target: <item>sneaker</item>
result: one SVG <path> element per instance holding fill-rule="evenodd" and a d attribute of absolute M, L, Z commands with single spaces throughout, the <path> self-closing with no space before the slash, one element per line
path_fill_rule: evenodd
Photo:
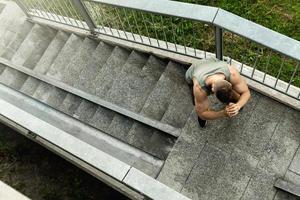
<path fill-rule="evenodd" d="M 198 122 L 199 124 L 202 128 L 206 126 L 207 122 L 206 120 L 202 120 L 199 116 L 198 118 Z"/>

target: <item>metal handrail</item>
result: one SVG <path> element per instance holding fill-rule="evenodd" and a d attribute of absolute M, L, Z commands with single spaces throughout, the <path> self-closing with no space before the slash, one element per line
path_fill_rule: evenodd
<path fill-rule="evenodd" d="M 67 14 L 63 7 L 57 14 L 51 12 L 56 8 L 39 10 L 40 6 L 35 5 L 33 2 L 45 4 L 45 0 L 16 0 L 20 6 L 28 16 L 34 16 L 69 25 L 88 30 L 93 34 L 103 34 L 165 50 L 200 58 L 206 57 L 206 51 L 200 51 L 194 47 L 187 46 L 185 40 L 180 44 L 176 42 L 176 33 L 173 29 L 172 41 L 167 41 L 166 31 L 171 31 L 163 28 L 160 33 L 154 28 L 154 36 L 150 37 L 148 28 L 143 13 L 151 14 L 151 25 L 165 22 L 162 17 L 177 18 L 198 23 L 199 22 L 208 24 L 214 28 L 215 40 L 215 50 L 217 58 L 223 59 L 224 49 L 223 51 L 225 32 L 235 35 L 248 40 L 286 56 L 281 59 L 282 63 L 276 76 L 269 78 L 267 67 L 270 64 L 268 59 L 265 72 L 260 72 L 257 66 L 261 55 L 257 53 L 255 61 L 251 69 L 242 63 L 240 67 L 240 72 L 247 77 L 299 100 L 300 96 L 300 89 L 292 85 L 293 81 L 298 73 L 298 66 L 300 59 L 300 42 L 291 38 L 243 18 L 219 8 L 165 0 L 156 0 L 154 1 L 144 0 L 61 0 L 62 4 L 71 3 L 67 9 L 80 14 L 80 16 L 75 16 L 75 20 Z M 286 57 L 295 60 L 297 64 L 293 68 L 292 75 L 286 83 L 279 80 L 283 72 Z M 116 22 L 108 17 L 105 12 L 101 7 L 97 10 L 98 5 L 111 7 L 114 11 Z M 136 16 L 133 12 L 139 12 L 146 29 L 142 34 L 137 21 Z M 128 20 L 128 11 L 134 19 Z M 154 21 L 153 16 L 154 14 L 160 21 Z M 194 37 L 192 43 L 196 40 L 194 32 Z M 123 19 L 119 16 L 123 13 Z M 229 62 L 232 63 L 232 55 Z M 81 18 L 83 21 L 77 20 Z M 159 39 L 158 34 L 161 34 Z M 193 32 L 195 31 L 193 26 Z"/>

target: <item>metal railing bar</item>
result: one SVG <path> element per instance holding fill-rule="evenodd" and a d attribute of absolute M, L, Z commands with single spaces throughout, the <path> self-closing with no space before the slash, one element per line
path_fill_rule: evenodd
<path fill-rule="evenodd" d="M 150 45 L 152 45 L 152 42 L 151 42 L 149 33 L 148 28 L 146 24 L 145 19 L 143 13 L 144 12 L 140 12 L 142 17 L 142 20 L 144 24 L 146 31 L 149 42 Z"/>
<path fill-rule="evenodd" d="M 103 21 L 101 20 L 101 16 L 99 16 L 98 12 L 96 12 L 93 5 L 91 5 L 93 4 L 89 2 L 85 2 L 89 4 L 89 6 L 92 10 L 94 14 L 95 17 L 96 15 L 97 19 L 99 19 L 101 25 L 103 30 L 104 30 L 104 33 L 107 34 L 107 32 L 104 25 Z"/>
<path fill-rule="evenodd" d="M 162 24 L 162 28 L 164 36 L 167 49 L 169 49 L 168 43 L 165 31 L 163 19 L 161 15 L 160 16 L 160 20 Z"/>
<path fill-rule="evenodd" d="M 128 40 L 128 37 L 124 27 L 124 25 L 117 10 L 114 6 L 114 12 L 115 12 L 120 24 L 121 24 L 122 29 L 127 40 Z"/>
<path fill-rule="evenodd" d="M 265 79 L 267 74 L 268 68 L 271 58 L 271 52 L 269 52 L 267 60 L 267 65 L 266 63 L 265 71 L 263 79 L 263 83 L 265 83 Z"/>
<path fill-rule="evenodd" d="M 287 93 L 288 91 L 290 86 L 293 80 L 295 75 L 298 70 L 299 64 L 299 62 L 298 62 L 292 75 L 290 81 L 289 80 L 288 86 L 286 90 Z"/>
<path fill-rule="evenodd" d="M 22 0 L 16 0 L 16 2 L 19 6 L 24 12 L 27 16 L 28 17 L 30 17 L 29 12 L 29 10 L 23 2 Z"/>
<path fill-rule="evenodd" d="M 69 18 L 70 17 L 67 17 L 67 15 L 65 11 L 66 10 L 62 10 L 61 12 L 60 10 L 60 13 L 62 17 L 66 23 L 71 25 L 74 26 L 74 25 Z M 60 7 L 64 7 L 62 3 L 61 5 L 61 1 L 58 1 L 58 3 Z M 65 18 L 67 18 L 67 20 L 70 22 L 68 23 Z M 65 13 L 62 13 L 63 12 Z"/>
<path fill-rule="evenodd" d="M 74 6 L 73 8 L 77 15 L 79 15 L 79 18 L 78 18 L 85 29 L 87 29 L 86 28 L 82 22 L 83 19 L 87 25 L 89 30 L 90 30 L 91 34 L 93 34 L 95 33 L 94 30 L 96 27 L 96 26 L 89 13 L 87 8 L 86 8 L 84 3 L 80 0 L 72 0 L 73 6 Z M 82 17 L 82 21 L 81 19 Z"/>
<path fill-rule="evenodd" d="M 160 45 L 158 39 L 158 35 L 156 29 L 156 27 L 154 21 L 152 13 L 150 16 L 151 16 L 151 20 L 153 25 L 152 25 L 154 28 L 154 30 L 157 42 L 159 49 L 160 47 Z"/>
<path fill-rule="evenodd" d="M 183 41 L 185 54 L 187 54 L 187 45 L 185 36 L 183 36 Z M 182 25 L 183 27 L 183 31 L 184 29 L 184 23 Z M 187 25 L 186 22 L 185 25 Z M 187 26 L 186 27 L 187 29 Z"/>
<path fill-rule="evenodd" d="M 72 15 L 72 13 L 69 7 L 66 3 L 65 1 L 60 1 L 64 4 L 63 5 L 67 7 L 68 12 Z M 80 27 L 76 19 L 74 18 L 73 18 L 76 24 L 77 24 L 77 28 L 78 27 Z M 66 17 L 69 19 L 68 14 Z M 76 25 L 75 25 L 72 23 L 73 26 L 76 26 Z M 71 20 L 70 19 L 70 21 L 71 21 Z"/>
<path fill-rule="evenodd" d="M 56 8 L 61 16 L 64 16 L 62 12 L 61 13 L 61 9 L 59 9 L 59 6 L 58 8 L 56 4 L 53 4 L 55 10 Z M 66 24 L 67 22 L 64 17 L 62 17 L 63 20 Z M 57 16 L 61 23 L 63 23 L 60 19 L 60 18 L 61 17 Z M 51 6 L 52 10 L 53 10 L 53 9 Z M 58 2 L 60 2 L 59 0 Z M 60 4 L 60 6 L 61 6 L 61 5 Z M 53 11 L 53 13 L 54 13 L 54 12 Z"/>
<path fill-rule="evenodd" d="M 116 20 L 113 19 L 112 22 L 115 27 L 116 27 L 115 29 L 117 32 L 120 39 L 121 37 L 121 35 L 119 31 L 119 27 L 116 21 Z"/>
<path fill-rule="evenodd" d="M 35 15 L 40 17 L 44 17 L 42 16 L 38 13 L 36 8 L 33 3 L 34 2 L 27 1 L 27 4 L 30 5 L 30 6 L 36 14 Z"/>
<path fill-rule="evenodd" d="M 48 6 L 50 5 L 47 5 L 43 0 L 41 1 L 43 4 L 46 12 L 44 13 L 49 16 L 47 17 L 51 20 L 51 16 L 53 17 L 54 20 L 55 18 L 54 13 L 56 13 L 52 10 L 50 10 Z M 49 14 L 51 15 L 50 17 Z"/>
<path fill-rule="evenodd" d="M 285 61 L 285 57 L 284 59 L 283 57 L 282 62 L 278 73 L 274 87 L 276 88 L 280 75 Z"/>
<path fill-rule="evenodd" d="M 142 35 L 139 28 L 136 18 L 136 17 L 133 10 L 131 10 L 132 15 L 137 28 L 138 32 L 139 35 L 142 43 L 144 43 L 144 40 L 142 39 Z"/>
<path fill-rule="evenodd" d="M 178 51 L 176 41 L 176 32 L 174 30 L 174 26 L 171 16 L 170 19 L 172 28 L 173 36 L 173 41 L 175 45 L 175 51 L 177 52 Z"/>
<path fill-rule="evenodd" d="M 148 0 L 132 0 L 128 1 L 122 0 L 124 1 L 116 0 L 91 0 L 94 2 L 105 4 L 122 8 L 126 8 L 131 9 L 147 12 L 154 14 L 164 15 L 167 16 L 184 18 L 186 19 L 200 21 L 208 23 L 212 23 L 215 16 L 217 12 L 218 8 L 214 7 L 185 3 L 172 1 L 158 0 L 152 1 L 150 4 Z M 180 8 L 180 10 L 177 9 Z"/>
<path fill-rule="evenodd" d="M 125 16 L 125 20 L 127 23 L 130 29 L 131 33 L 133 37 L 133 40 L 136 41 L 136 39 L 133 32 L 130 22 L 128 19 L 126 12 L 126 9 L 122 8 L 122 10 Z"/>
<path fill-rule="evenodd" d="M 114 35 L 114 33 L 113 32 L 110 24 L 106 17 L 105 13 L 101 6 L 99 6 L 99 9 L 101 13 L 101 15 L 104 21 L 104 25 L 105 23 L 108 27 L 110 31 L 111 35 L 115 36 Z"/>
<path fill-rule="evenodd" d="M 193 26 L 192 24 L 193 36 L 193 42 L 194 52 L 194 56 L 197 57 L 196 44 L 195 42 L 196 40 L 195 26 L 195 22 L 192 22 Z"/>
<path fill-rule="evenodd" d="M 87 24 L 88 19 L 87 19 L 83 16 L 81 15 L 87 15 L 89 14 L 85 13 L 86 9 L 85 8 L 81 8 L 82 5 L 80 0 L 69 0 L 73 2 L 70 2 L 71 6 L 72 9 L 78 20 L 76 20 L 76 17 L 75 20 L 78 21 L 79 21 L 83 29 L 86 29 L 85 25 L 83 23 L 81 18 L 85 18 L 82 20 L 85 20 Z M 96 26 L 90 25 L 90 26 L 88 25 L 91 32 L 93 32 L 93 31 L 95 27 Z M 77 10 L 79 10 L 80 14 L 78 14 Z M 74 7 L 75 5 L 76 9 Z M 93 22 L 90 23 L 93 24 Z M 78 27 L 80 27 L 79 25 Z"/>
<path fill-rule="evenodd" d="M 258 52 L 257 54 L 258 54 L 254 63 L 253 67 L 251 68 L 253 68 L 251 76 L 251 78 L 253 78 L 257 65 L 259 58 L 260 60 L 261 54 L 260 56 Z"/>

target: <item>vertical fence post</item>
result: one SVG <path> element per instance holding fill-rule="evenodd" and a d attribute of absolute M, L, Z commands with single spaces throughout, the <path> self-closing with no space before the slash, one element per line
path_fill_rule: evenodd
<path fill-rule="evenodd" d="M 216 58 L 220 59 L 218 60 L 223 60 L 223 29 L 219 27 L 215 26 L 215 38 L 216 54 Z"/>
<path fill-rule="evenodd" d="M 80 14 L 83 18 L 87 24 L 90 30 L 92 35 L 96 34 L 95 30 L 96 26 L 88 12 L 85 6 L 81 1 L 82 0 L 72 0 L 73 3 L 75 7 Z"/>
<path fill-rule="evenodd" d="M 23 4 L 24 3 L 20 2 L 20 0 L 17 0 L 15 1 L 17 4 L 29 19 L 30 17 L 30 16 L 27 9 L 26 8 Z"/>

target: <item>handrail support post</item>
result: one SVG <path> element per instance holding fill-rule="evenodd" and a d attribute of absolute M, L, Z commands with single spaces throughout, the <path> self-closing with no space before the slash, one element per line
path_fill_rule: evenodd
<path fill-rule="evenodd" d="M 215 38 L 216 54 L 216 58 L 220 60 L 223 60 L 223 29 L 217 26 L 215 26 Z"/>
<path fill-rule="evenodd" d="M 92 35 L 94 35 L 97 33 L 95 32 L 96 26 L 90 15 L 85 6 L 82 2 L 81 0 L 72 0 L 73 4 L 77 9 L 87 24 L 89 28 Z"/>

